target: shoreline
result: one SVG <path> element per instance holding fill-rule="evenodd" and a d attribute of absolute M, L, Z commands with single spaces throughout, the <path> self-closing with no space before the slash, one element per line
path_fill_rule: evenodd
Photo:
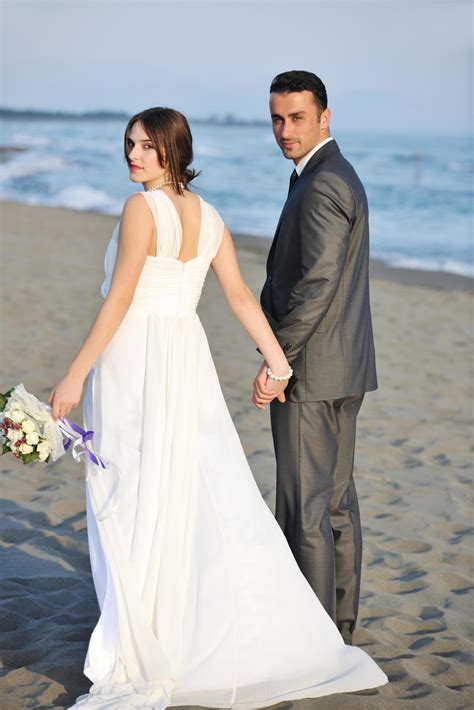
<path fill-rule="evenodd" d="M 474 279 L 470 277 L 445 271 L 437 271 L 393 266 L 381 259 L 370 257 L 370 274 L 371 278 L 394 282 L 402 285 L 415 286 L 437 289 L 470 292 L 474 291 Z M 71 208 L 42 205 L 33 205 L 26 203 L 0 200 L 0 211 L 3 206 L 22 209 L 37 210 L 47 216 L 48 211 L 58 212 L 63 211 L 65 215 L 73 213 L 98 217 L 110 222 L 110 235 L 119 217 L 92 210 L 82 210 Z M 255 252 L 262 256 L 267 256 L 272 237 L 266 237 L 240 233 L 236 232 L 232 234 L 236 247 Z"/>
<path fill-rule="evenodd" d="M 379 258 L 370 257 L 370 276 L 377 279 L 391 281 L 401 285 L 418 286 L 429 288 L 451 290 L 458 290 L 470 292 L 474 291 L 474 279 L 463 275 L 442 271 L 435 271 L 393 266 Z M 246 249 L 266 256 L 269 248 L 270 238 L 235 233 L 233 237 L 236 245 Z"/>

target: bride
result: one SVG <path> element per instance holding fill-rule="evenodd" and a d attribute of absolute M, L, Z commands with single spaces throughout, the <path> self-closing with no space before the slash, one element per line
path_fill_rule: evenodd
<path fill-rule="evenodd" d="M 223 397 L 205 334 L 196 310 L 208 268 L 213 268 L 229 305 L 269 364 L 267 387 L 281 400 L 292 370 L 253 294 L 241 276 L 230 233 L 215 208 L 189 188 L 197 173 L 189 167 L 193 159 L 191 131 L 185 117 L 173 109 L 152 108 L 135 115 L 125 128 L 125 156 L 131 180 L 145 188 L 129 196 L 106 251 L 102 306 L 79 352 L 49 396 L 54 418 L 64 417 L 79 404 L 86 381 L 83 409 L 85 429 L 94 431 L 94 448 L 118 467 L 118 485 L 111 485 L 110 473 L 86 462 L 86 506 L 90 562 L 101 615 L 89 641 L 83 672 L 92 683 L 89 692 L 77 698 L 72 708 L 163 708 L 184 705 L 225 708 L 261 708 L 280 702 L 376 687 L 388 682 L 386 676 L 363 650 L 347 646 L 295 562 L 280 527 L 259 492 Z"/>

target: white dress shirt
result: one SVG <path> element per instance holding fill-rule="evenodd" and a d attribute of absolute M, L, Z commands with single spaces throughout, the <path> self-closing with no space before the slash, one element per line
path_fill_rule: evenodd
<path fill-rule="evenodd" d="M 310 152 L 305 155 L 295 167 L 296 171 L 299 177 L 304 168 L 315 153 L 326 144 L 333 139 L 332 135 L 315 146 Z"/>

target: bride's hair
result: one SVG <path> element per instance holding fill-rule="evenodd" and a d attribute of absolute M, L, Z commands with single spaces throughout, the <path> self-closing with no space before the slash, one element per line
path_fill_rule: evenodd
<path fill-rule="evenodd" d="M 180 194 L 184 193 L 179 183 L 186 185 L 201 173 L 189 167 L 193 160 L 192 135 L 187 119 L 183 114 L 176 110 L 163 107 L 155 107 L 143 111 L 133 116 L 129 121 L 124 134 L 124 146 L 125 160 L 129 163 L 128 155 L 129 151 L 127 143 L 130 130 L 135 123 L 139 122 L 156 150 L 160 164 L 168 170 L 174 190 Z"/>

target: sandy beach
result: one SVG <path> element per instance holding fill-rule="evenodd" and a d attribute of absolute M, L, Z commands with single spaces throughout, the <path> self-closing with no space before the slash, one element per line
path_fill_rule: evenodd
<path fill-rule="evenodd" d="M 309 710 L 410 708 L 424 710 L 466 709 L 474 706 L 473 669 L 474 647 L 471 399 L 473 382 L 469 359 L 472 342 L 472 280 L 447 274 L 392 269 L 373 261 L 371 289 L 380 390 L 366 396 L 359 418 L 355 469 L 363 524 L 364 542 L 361 609 L 354 641 L 379 663 L 392 681 L 378 691 L 278 704 L 278 710 Z M 10 456 L 1 458 L 0 566 L 0 645 L 1 649 L 0 706 L 3 710 L 66 708 L 91 685 L 82 672 L 87 644 L 99 612 L 90 570 L 86 528 L 83 468 L 68 456 L 53 464 L 24 466 Z M 1 392 L 18 382 L 44 400 L 77 351 L 99 307 L 104 252 L 117 218 L 91 213 L 2 202 L 2 349 Z M 209 274 L 199 308 L 229 407 L 263 497 L 273 511 L 275 486 L 275 469 L 268 411 L 257 411 L 250 402 L 251 384 L 260 362 L 255 348 L 228 308 L 213 273 Z M 239 235 L 235 240 L 242 271 L 257 297 L 263 283 L 267 242 Z M 81 424 L 80 407 L 71 418 Z"/>

